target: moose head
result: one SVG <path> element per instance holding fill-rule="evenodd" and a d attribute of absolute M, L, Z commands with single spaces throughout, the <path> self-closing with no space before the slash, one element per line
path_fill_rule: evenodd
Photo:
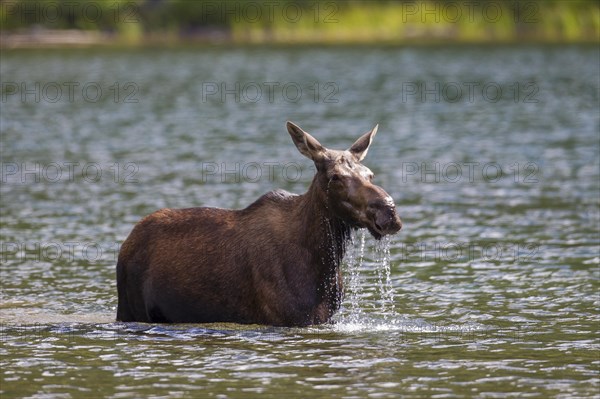
<path fill-rule="evenodd" d="M 333 215 L 352 227 L 359 228 L 367 228 L 376 239 L 381 239 L 384 235 L 393 234 L 401 229 L 402 223 L 396 211 L 394 202 L 390 195 L 382 188 L 372 183 L 374 175 L 372 171 L 361 163 L 367 154 L 370 145 L 377 132 L 378 126 L 363 135 L 347 150 L 333 150 L 325 148 L 319 141 L 296 125 L 288 120 L 287 129 L 299 151 L 314 162 L 317 172 L 313 183 L 321 193 L 321 198 Z"/>

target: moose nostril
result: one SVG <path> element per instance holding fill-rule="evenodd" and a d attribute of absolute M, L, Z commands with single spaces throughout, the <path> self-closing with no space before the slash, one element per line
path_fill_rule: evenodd
<path fill-rule="evenodd" d="M 386 201 L 384 200 L 379 199 L 368 202 L 368 208 L 373 209 L 382 209 L 386 208 L 393 209 L 393 205 Z"/>
<path fill-rule="evenodd" d="M 382 201 L 376 200 L 372 201 L 369 201 L 368 203 L 368 207 L 372 209 L 374 209 L 381 208 L 383 204 Z"/>

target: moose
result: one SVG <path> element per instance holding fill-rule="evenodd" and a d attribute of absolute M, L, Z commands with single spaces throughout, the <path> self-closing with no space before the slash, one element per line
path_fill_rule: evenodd
<path fill-rule="evenodd" d="M 227 322 L 281 326 L 305 326 L 327 323 L 340 306 L 343 291 L 340 265 L 353 229 L 366 228 L 375 239 L 398 232 L 402 226 L 392 198 L 380 187 L 372 183 L 373 173 L 361 164 L 377 131 L 378 126 L 363 135 L 347 150 L 330 150 L 294 123 L 287 121 L 287 129 L 298 151 L 315 163 L 316 173 L 307 192 L 299 196 L 279 189 L 269 192 L 244 209 L 238 210 L 204 207 L 181 209 L 161 209 L 147 216 L 137 223 L 121 247 L 116 268 L 118 297 L 117 320 L 159 323 L 200 323 Z"/>

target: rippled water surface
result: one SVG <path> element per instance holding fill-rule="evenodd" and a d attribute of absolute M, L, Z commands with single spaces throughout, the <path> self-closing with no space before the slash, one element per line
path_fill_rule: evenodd
<path fill-rule="evenodd" d="M 96 50 L 3 52 L 0 60 L 2 87 L 0 126 L 2 134 L 0 348 L 1 397 L 67 397 L 157 398 L 200 397 L 405 397 L 599 397 L 599 302 L 599 52 L 596 48 L 574 47 L 431 48 L 327 48 L 317 49 L 209 48 L 166 50 Z M 300 193 L 307 188 L 315 169 L 296 150 L 284 128 L 285 120 L 294 120 L 330 148 L 345 148 L 377 122 L 381 128 L 364 163 L 376 173 L 375 180 L 395 198 L 405 228 L 382 243 L 358 230 L 344 262 L 345 298 L 333 324 L 308 328 L 280 328 L 232 325 L 157 325 L 116 323 L 115 259 L 119 246 L 139 218 L 161 207 L 220 206 L 240 209 L 263 193 L 277 187 Z"/>

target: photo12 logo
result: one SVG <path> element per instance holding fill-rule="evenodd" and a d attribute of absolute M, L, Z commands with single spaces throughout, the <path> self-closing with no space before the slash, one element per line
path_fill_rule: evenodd
<path fill-rule="evenodd" d="M 42 24 L 51 25 L 65 19 L 80 20 L 90 25 L 97 25 L 107 21 L 115 23 L 137 23 L 141 22 L 138 4 L 133 1 L 79 1 L 75 0 L 35 1 L 25 1 L 3 0 L 0 4 L 1 21 L 5 22 L 9 19 L 13 19 L 21 23 Z"/>
<path fill-rule="evenodd" d="M 425 23 L 477 23 L 481 21 L 489 24 L 500 22 L 506 13 L 511 13 L 514 23 L 526 23 L 530 24 L 539 22 L 540 16 L 540 8 L 537 1 L 526 1 L 522 0 L 513 2 L 493 0 L 484 1 L 474 0 L 463 0 L 459 1 L 403 1 L 401 5 L 402 11 L 402 23 L 414 21 Z"/>
<path fill-rule="evenodd" d="M 451 103 L 463 102 L 472 103 L 480 101 L 491 103 L 496 103 L 502 101 L 511 101 L 515 103 L 540 103 L 538 96 L 539 88 L 536 82 L 513 82 L 509 83 L 487 82 L 436 82 L 403 82 L 401 86 L 401 99 L 402 103 L 438 103 L 442 102 Z"/>
<path fill-rule="evenodd" d="M 445 163 L 437 162 L 402 162 L 399 166 L 402 182 L 417 181 L 424 183 L 471 183 L 482 182 L 495 183 L 505 179 L 511 179 L 514 183 L 527 184 L 535 184 L 540 182 L 540 169 L 539 165 L 533 162 L 526 162 L 522 163 L 516 162 L 509 165 L 504 165 L 494 162 L 449 162 Z"/>
<path fill-rule="evenodd" d="M 225 21 L 230 20 L 237 23 L 242 22 L 251 24 L 256 23 L 271 23 L 281 20 L 289 24 L 302 22 L 315 23 L 339 23 L 337 16 L 339 9 L 339 4 L 334 1 L 304 0 L 271 0 L 263 1 L 241 0 L 229 0 L 227 1 L 207 1 L 197 2 L 200 9 L 201 22 Z"/>
<path fill-rule="evenodd" d="M 63 161 L 46 163 L 36 162 L 2 162 L 0 167 L 1 175 L 1 183 L 6 184 L 60 183 L 82 182 L 89 183 L 96 183 L 104 180 L 113 182 L 116 184 L 127 184 L 138 183 L 137 174 L 139 170 L 139 166 L 133 162 L 103 164 L 95 162 L 83 162 Z"/>
<path fill-rule="evenodd" d="M 20 101 L 22 103 L 38 103 L 42 102 L 51 103 L 73 103 L 77 102 L 96 103 L 102 100 L 111 100 L 116 103 L 139 103 L 139 86 L 134 82 L 124 82 L 126 83 L 115 82 L 108 85 L 97 82 L 78 82 L 74 81 L 64 82 L 13 82 L 9 81 L 0 83 L 1 91 L 1 99 L 2 103 L 6 103 L 10 101 Z"/>
<path fill-rule="evenodd" d="M 253 81 L 247 82 L 237 82 L 203 82 L 201 86 L 201 102 L 205 103 L 210 102 L 218 102 L 223 103 L 230 101 L 237 103 L 251 103 L 266 102 L 270 104 L 280 102 L 297 103 L 304 99 L 317 103 L 338 103 L 339 85 L 335 82 L 324 82 L 326 83 L 315 82 L 305 85 L 295 82 L 281 82 L 269 81 L 257 82 Z"/>
<path fill-rule="evenodd" d="M 535 261 L 540 255 L 541 246 L 537 243 L 519 242 L 471 242 L 467 241 L 457 242 L 424 242 L 406 243 L 399 244 L 399 255 L 401 261 L 415 261 L 422 262 L 426 261 L 445 262 L 502 262 L 515 263 Z"/>
<path fill-rule="evenodd" d="M 242 182 L 249 183 L 255 183 L 262 180 L 266 180 L 270 182 L 281 179 L 288 182 L 295 182 L 301 179 L 303 171 L 301 164 L 294 162 L 289 162 L 285 163 L 264 161 L 262 162 L 248 162 L 244 163 L 236 162 L 203 162 L 200 164 L 201 178 L 204 183 L 210 182 L 229 183 L 238 183 Z"/>
<path fill-rule="evenodd" d="M 36 241 L 4 241 L 0 242 L 1 256 L 0 260 L 3 265 L 10 264 L 18 264 L 26 262 L 31 263 L 47 263 L 54 264 L 68 262 L 103 262 L 112 263 L 117 261 L 119 251 L 121 244 L 120 242 L 99 242 L 89 241 L 85 242 L 75 241 L 50 241 L 46 242 Z"/>

